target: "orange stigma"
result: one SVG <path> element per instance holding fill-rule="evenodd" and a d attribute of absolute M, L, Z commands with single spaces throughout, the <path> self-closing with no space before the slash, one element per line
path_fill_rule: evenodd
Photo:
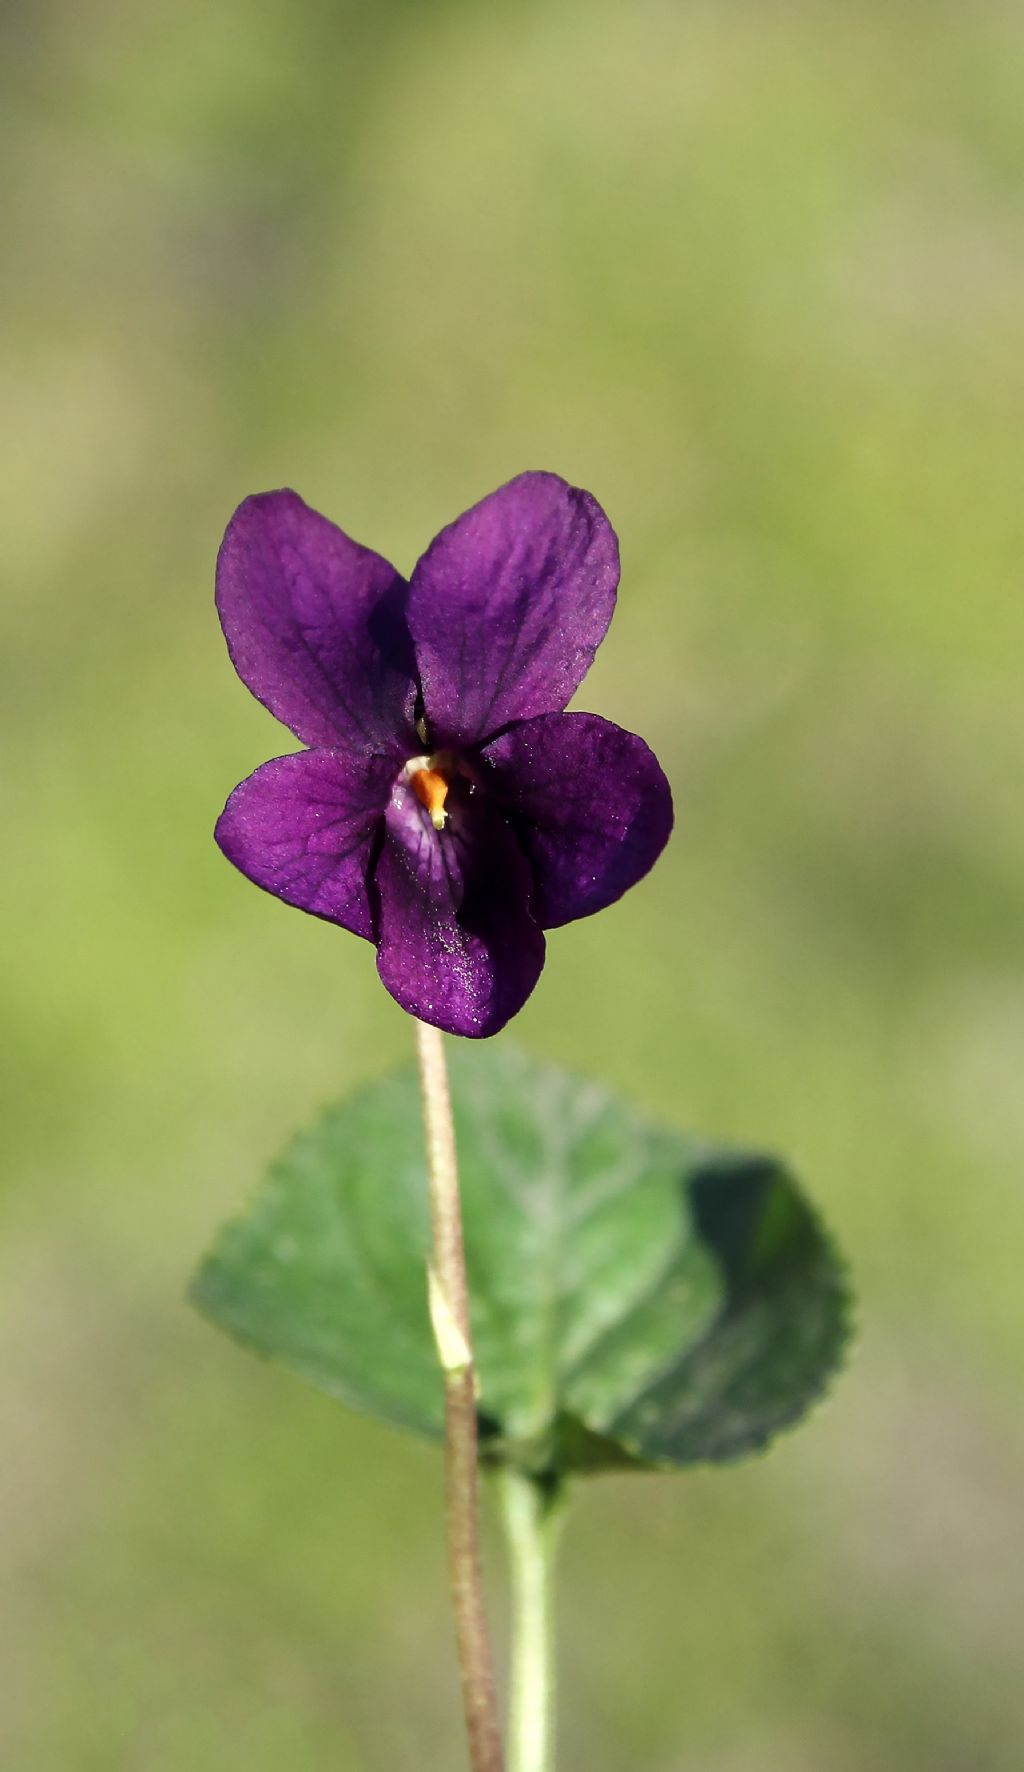
<path fill-rule="evenodd" d="M 417 798 L 427 811 L 435 829 L 440 832 L 444 827 L 447 816 L 445 805 L 449 790 L 450 778 L 443 770 L 433 767 L 427 766 L 416 768 L 410 775 L 411 786 Z"/>

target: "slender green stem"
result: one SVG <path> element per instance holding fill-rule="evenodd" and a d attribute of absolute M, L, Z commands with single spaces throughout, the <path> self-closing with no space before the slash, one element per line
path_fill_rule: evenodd
<path fill-rule="evenodd" d="M 455 1141 L 443 1038 L 436 1028 L 416 1023 L 427 1155 L 433 1248 L 429 1273 L 431 1317 L 444 1379 L 449 1566 L 455 1617 L 457 1651 L 472 1772 L 503 1772 L 504 1762 L 483 1590 L 479 1534 L 479 1481 L 477 1447 L 476 1382 L 470 1331 L 468 1292 L 463 1244 Z"/>
<path fill-rule="evenodd" d="M 513 1608 L 509 1730 L 509 1772 L 554 1772 L 555 1727 L 554 1563 L 561 1512 L 561 1500 L 549 1487 L 507 1466 L 498 1476 L 509 1557 Z"/>

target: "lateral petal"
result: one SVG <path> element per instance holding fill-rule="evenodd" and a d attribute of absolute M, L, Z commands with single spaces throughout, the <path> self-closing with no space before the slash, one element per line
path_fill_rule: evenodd
<path fill-rule="evenodd" d="M 226 857 L 256 885 L 287 903 L 331 921 L 369 940 L 375 939 L 374 918 L 368 881 L 374 856 L 383 831 L 383 816 L 393 771 L 389 762 L 355 765 L 346 753 L 321 750 L 288 754 L 263 764 L 233 791 L 216 825 L 215 838 Z"/>
<path fill-rule="evenodd" d="M 673 821 L 671 790 L 656 758 L 641 738 L 593 714 L 563 712 L 515 724 L 483 748 L 480 757 L 489 774 L 485 788 L 503 808 L 535 873 L 533 912 L 542 927 L 551 928 L 591 914 L 614 902 L 651 868 L 666 843 Z"/>

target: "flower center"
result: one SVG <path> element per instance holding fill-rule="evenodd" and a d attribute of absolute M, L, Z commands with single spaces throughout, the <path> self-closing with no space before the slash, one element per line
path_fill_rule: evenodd
<path fill-rule="evenodd" d="M 405 767 L 405 773 L 416 797 L 428 813 L 435 830 L 443 830 L 447 817 L 446 802 L 453 777 L 456 771 L 455 759 L 448 753 L 440 752 L 433 755 L 411 758 Z"/>

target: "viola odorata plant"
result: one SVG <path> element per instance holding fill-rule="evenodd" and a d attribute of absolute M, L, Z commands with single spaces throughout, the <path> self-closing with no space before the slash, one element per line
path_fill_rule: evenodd
<path fill-rule="evenodd" d="M 545 931 L 608 907 L 653 867 L 673 828 L 670 786 L 646 742 L 598 715 L 566 711 L 610 625 L 619 581 L 618 541 L 597 500 L 551 473 L 525 473 L 474 505 L 434 539 L 407 578 L 287 490 L 248 497 L 230 520 L 217 563 L 217 605 L 232 660 L 245 685 L 306 747 L 264 763 L 231 793 L 215 831 L 227 859 L 271 895 L 374 943 L 381 982 L 416 1024 L 419 1078 L 402 1070 L 332 1108 L 285 1151 L 246 1215 L 223 1231 L 196 1273 L 192 1296 L 210 1320 L 345 1403 L 445 1445 L 451 1582 L 471 1772 L 554 1772 L 553 1551 L 571 1479 L 602 1470 L 678 1469 L 757 1451 L 809 1409 L 838 1365 L 848 1330 L 845 1273 L 818 1221 L 782 1164 L 651 1124 L 602 1088 L 489 1042 L 528 1000 L 545 962 Z M 479 1470 L 493 1477 L 510 1553 L 513 1647 L 507 1727 L 499 1716 L 480 1573 Z M 444 1034 L 469 1038 L 454 1054 L 451 1101 Z"/>

